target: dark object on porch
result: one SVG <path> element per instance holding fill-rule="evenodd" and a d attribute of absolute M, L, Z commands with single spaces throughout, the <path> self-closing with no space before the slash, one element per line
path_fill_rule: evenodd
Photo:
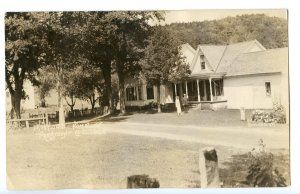
<path fill-rule="evenodd" d="M 157 104 L 156 102 L 152 102 L 148 104 L 143 106 L 126 106 L 126 111 L 133 112 L 142 112 L 153 113 L 157 113 Z M 165 104 L 161 104 L 161 108 L 162 112 L 175 112 L 176 110 L 175 103 L 167 103 Z"/>
<path fill-rule="evenodd" d="M 159 181 L 157 179 L 153 178 L 149 178 L 149 175 L 145 175 L 146 174 L 142 175 L 134 175 L 127 177 L 127 187 L 128 189 L 133 188 L 159 188 L 160 186 Z"/>

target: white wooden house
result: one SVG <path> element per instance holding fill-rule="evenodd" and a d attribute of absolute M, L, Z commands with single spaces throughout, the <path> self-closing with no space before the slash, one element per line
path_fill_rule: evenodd
<path fill-rule="evenodd" d="M 181 50 L 182 54 L 186 57 L 186 61 L 190 66 L 192 73 L 186 80 L 176 83 L 161 86 L 161 104 L 173 103 L 176 95 L 182 97 L 185 93 L 188 97 L 188 102 L 215 109 L 223 108 L 236 109 L 243 107 L 247 109 L 272 109 L 274 103 L 283 104 L 287 109 L 289 104 L 288 93 L 288 48 L 268 49 L 265 48 L 256 40 L 227 45 L 198 45 L 197 49 L 192 48 L 189 44 L 182 45 Z M 148 85 L 144 79 L 127 79 L 125 84 L 126 92 L 126 106 L 143 106 L 157 99 L 157 89 L 153 86 Z"/>

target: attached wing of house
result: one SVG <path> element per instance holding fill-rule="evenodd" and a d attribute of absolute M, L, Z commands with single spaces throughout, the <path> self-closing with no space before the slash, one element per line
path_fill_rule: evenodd
<path fill-rule="evenodd" d="M 269 51 L 256 40 L 243 42 L 227 45 L 205 45 L 199 44 L 196 49 L 187 44 L 181 45 L 181 52 L 191 69 L 191 75 L 183 81 L 167 85 L 161 86 L 161 103 L 167 103 L 174 102 L 175 96 L 179 96 L 181 98 L 185 97 L 189 103 L 201 104 L 201 107 L 206 107 L 214 109 L 223 108 L 240 108 L 242 107 L 250 109 L 263 108 L 272 108 L 274 103 L 278 103 L 288 105 L 288 48 L 270 49 Z M 151 102 L 156 101 L 157 95 L 156 88 L 148 85 L 145 80 L 141 81 L 128 79 L 126 86 L 126 106 L 143 106 Z"/>

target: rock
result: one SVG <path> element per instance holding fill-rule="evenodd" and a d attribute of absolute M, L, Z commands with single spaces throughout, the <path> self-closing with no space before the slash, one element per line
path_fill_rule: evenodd
<path fill-rule="evenodd" d="M 199 167 L 201 182 L 201 188 L 219 188 L 220 186 L 219 174 L 218 165 L 218 160 L 217 153 L 215 149 L 216 148 L 205 148 L 200 150 L 199 159 Z"/>
<path fill-rule="evenodd" d="M 159 188 L 160 186 L 159 181 L 157 179 L 153 178 L 149 178 L 149 175 L 145 175 L 145 174 L 143 175 L 133 175 L 129 177 L 127 177 L 127 188 Z"/>

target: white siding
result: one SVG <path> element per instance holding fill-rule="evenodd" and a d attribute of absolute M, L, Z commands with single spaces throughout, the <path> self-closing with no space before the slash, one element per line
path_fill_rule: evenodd
<path fill-rule="evenodd" d="M 247 51 L 248 52 L 256 52 L 264 50 L 260 47 L 259 47 L 256 43 L 252 45 Z"/>
<path fill-rule="evenodd" d="M 35 101 L 35 97 L 34 88 L 31 83 L 30 81 L 26 80 L 24 83 L 24 90 L 27 96 L 28 97 L 24 100 L 23 98 L 21 101 L 21 109 L 25 110 L 30 109 L 34 109 L 36 104 Z M 6 97 L 6 112 L 10 112 L 11 110 L 11 97 L 8 91 L 8 90 L 5 91 L 8 92 L 8 93 Z"/>
<path fill-rule="evenodd" d="M 147 105 L 151 102 L 157 102 L 158 93 L 157 92 L 157 87 L 155 86 L 153 86 L 154 94 L 154 99 L 148 100 L 147 99 L 147 86 L 145 82 L 143 83 L 142 84 L 142 90 L 141 92 L 143 97 L 142 100 L 131 101 L 127 101 L 127 99 L 125 99 L 125 105 L 128 106 L 143 106 Z M 170 84 L 168 85 L 161 85 L 160 90 L 160 94 L 161 104 L 172 103 L 173 101 L 173 92 L 172 85 Z M 127 83 L 126 86 L 137 86 L 137 83 L 136 85 L 132 83 Z"/>
<path fill-rule="evenodd" d="M 206 57 L 204 55 L 205 69 L 201 69 L 201 64 L 200 55 L 202 55 L 204 54 L 200 51 L 199 53 L 195 55 L 196 59 L 194 66 L 193 70 L 192 68 L 192 73 L 190 74 L 194 75 L 192 74 L 207 73 L 211 73 L 212 71 L 209 65 L 209 63 Z"/>
<path fill-rule="evenodd" d="M 230 109 L 238 109 L 242 107 L 249 109 L 273 109 L 273 103 L 281 101 L 281 74 L 266 74 L 264 75 L 257 75 L 241 76 L 225 78 L 224 81 L 224 95 L 227 100 L 227 107 Z M 265 82 L 271 82 L 271 95 L 269 96 L 266 95 Z"/>

